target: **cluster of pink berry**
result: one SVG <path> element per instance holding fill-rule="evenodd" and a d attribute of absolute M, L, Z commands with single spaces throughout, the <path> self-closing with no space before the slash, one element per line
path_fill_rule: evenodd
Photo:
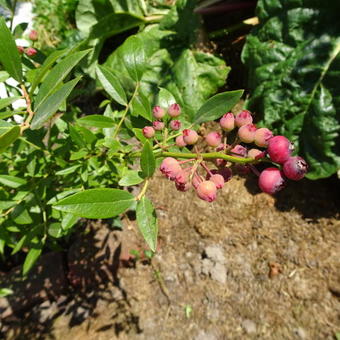
<path fill-rule="evenodd" d="M 29 57 L 32 57 L 36 55 L 37 54 L 37 50 L 35 48 L 31 47 L 25 48 L 22 46 L 17 46 L 17 48 L 20 54 L 25 54 Z M 29 39 L 34 42 L 35 41 L 38 39 L 38 35 L 37 31 L 33 30 L 31 30 L 29 34 Z"/>
<path fill-rule="evenodd" d="M 215 131 L 208 133 L 205 137 L 206 144 L 222 154 L 230 155 L 227 161 L 217 156 L 214 160 L 217 168 L 210 170 L 199 155 L 195 158 L 183 161 L 179 161 L 172 157 L 166 157 L 161 164 L 160 170 L 166 177 L 175 182 L 176 188 L 181 191 L 187 191 L 191 185 L 196 189 L 197 194 L 201 199 L 211 202 L 215 200 L 217 191 L 232 177 L 232 168 L 243 175 L 252 171 L 259 176 L 259 186 L 262 191 L 270 194 L 274 194 L 285 186 L 287 179 L 296 180 L 302 179 L 306 173 L 308 166 L 304 159 L 298 156 L 292 156 L 293 145 L 285 136 L 274 136 L 268 128 L 257 128 L 253 123 L 253 117 L 249 111 L 245 110 L 236 115 L 232 113 L 227 113 L 222 116 L 220 123 L 223 133 Z M 176 146 L 181 147 L 193 145 L 200 139 L 197 132 L 190 129 L 184 129 L 181 134 L 176 136 Z M 163 122 L 156 120 L 152 125 L 143 129 L 144 137 L 153 138 L 156 130 L 161 130 L 165 127 Z M 273 162 L 277 166 L 264 169 L 260 174 L 255 165 L 264 160 Z M 177 117 L 181 111 L 178 104 L 174 104 L 169 107 L 168 112 L 171 117 Z M 158 119 L 165 115 L 165 110 L 157 106 L 153 110 L 154 117 Z M 176 131 L 180 129 L 180 122 L 173 119 L 170 123 L 171 129 Z M 248 149 L 239 143 L 253 144 L 262 149 L 254 148 Z M 199 165 L 206 171 L 206 176 L 200 175 L 198 171 Z M 233 134 L 234 138 L 233 143 L 227 145 L 227 138 Z M 240 157 L 249 159 L 240 165 L 236 159 Z M 184 168 L 180 165 L 193 162 L 191 166 Z M 237 127 L 237 131 L 231 132 Z"/>

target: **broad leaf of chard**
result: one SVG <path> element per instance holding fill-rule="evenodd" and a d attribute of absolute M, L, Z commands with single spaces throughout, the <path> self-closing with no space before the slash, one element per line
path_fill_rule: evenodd
<path fill-rule="evenodd" d="M 327 177 L 336 172 L 340 165 L 340 143 L 339 139 L 340 121 L 339 113 L 340 109 L 340 28 L 337 17 L 340 10 L 340 3 L 336 1 L 330 1 L 320 2 L 311 0 L 306 2 L 293 0 L 259 0 L 257 10 L 260 23 L 248 37 L 242 55 L 243 60 L 249 69 L 249 83 L 252 93 L 249 104 L 250 109 L 263 114 L 262 121 L 263 125 L 272 129 L 277 133 L 282 134 L 293 140 L 298 153 L 307 160 L 310 166 L 310 170 L 307 176 L 311 179 L 315 179 Z"/>

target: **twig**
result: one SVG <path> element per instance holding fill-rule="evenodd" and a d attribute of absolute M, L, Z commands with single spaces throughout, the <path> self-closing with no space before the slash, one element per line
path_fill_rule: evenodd
<path fill-rule="evenodd" d="M 30 127 L 30 123 L 34 115 L 34 113 L 32 110 L 31 104 L 31 100 L 29 95 L 24 84 L 21 84 L 21 88 L 23 92 L 23 95 L 25 99 L 27 107 L 28 116 L 24 123 L 21 126 L 21 133 L 22 135 L 23 131 Z"/>

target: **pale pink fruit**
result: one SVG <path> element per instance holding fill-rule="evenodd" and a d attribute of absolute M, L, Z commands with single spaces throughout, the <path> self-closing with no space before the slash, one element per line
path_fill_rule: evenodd
<path fill-rule="evenodd" d="M 244 125 L 251 124 L 252 124 L 253 120 L 253 119 L 250 112 L 246 110 L 243 110 L 243 111 L 236 115 L 235 119 L 235 123 L 237 127 L 240 127 Z"/>
<path fill-rule="evenodd" d="M 24 52 L 24 47 L 20 46 L 17 46 L 17 47 L 19 54 L 23 54 Z"/>
<path fill-rule="evenodd" d="M 283 172 L 278 169 L 279 168 L 272 167 L 266 169 L 262 171 L 259 177 L 258 183 L 261 190 L 266 193 L 270 194 L 274 194 L 284 188 L 285 184 L 285 179 L 283 175 Z"/>
<path fill-rule="evenodd" d="M 307 162 L 301 157 L 297 156 L 293 157 L 289 157 L 283 165 L 283 171 L 286 177 L 292 180 L 293 180 L 297 181 L 302 179 L 307 172 L 308 168 Z"/>
<path fill-rule="evenodd" d="M 264 157 L 264 152 L 258 149 L 254 148 L 253 148 L 248 151 L 247 157 L 256 159 L 261 158 L 262 154 Z"/>
<path fill-rule="evenodd" d="M 239 144 L 235 145 L 230 151 L 231 154 L 233 154 L 233 156 L 244 157 L 247 155 L 247 149 L 241 145 Z"/>
<path fill-rule="evenodd" d="M 149 126 L 145 126 L 142 130 L 142 134 L 143 132 L 144 137 L 149 138 L 150 138 L 154 137 L 155 133 L 155 129 L 153 127 Z"/>
<path fill-rule="evenodd" d="M 176 137 L 176 145 L 179 147 L 185 147 L 187 144 L 184 142 L 183 135 L 179 135 L 181 136 Z"/>
<path fill-rule="evenodd" d="M 181 184 L 176 182 L 175 183 L 176 189 L 179 191 L 185 192 L 189 190 L 191 186 L 190 183 Z"/>
<path fill-rule="evenodd" d="M 219 169 L 213 169 L 210 171 L 212 175 L 218 174 L 222 176 L 224 180 L 224 182 L 228 182 L 232 177 L 232 170 L 230 168 L 226 167 Z M 208 181 L 211 177 L 211 175 L 209 174 L 207 174 L 206 178 Z"/>
<path fill-rule="evenodd" d="M 182 169 L 177 175 L 175 179 L 176 183 L 181 184 L 185 184 L 189 181 L 190 173 L 191 172 L 186 169 Z"/>
<path fill-rule="evenodd" d="M 186 130 L 183 130 L 183 139 L 186 144 L 191 145 L 195 144 L 198 140 L 198 135 L 196 131 L 188 129 L 184 129 Z"/>
<path fill-rule="evenodd" d="M 241 141 L 245 143 L 250 143 L 254 142 L 255 135 L 256 131 L 257 130 L 255 125 L 253 124 L 247 124 L 242 126 L 241 126 L 238 131 L 238 135 Z"/>
<path fill-rule="evenodd" d="M 163 129 L 165 125 L 163 122 L 159 121 L 154 121 L 153 123 L 153 127 L 156 131 L 160 131 L 163 130 Z"/>
<path fill-rule="evenodd" d="M 179 130 L 181 127 L 181 122 L 178 120 L 172 120 L 170 123 L 170 128 L 175 131 Z"/>
<path fill-rule="evenodd" d="M 292 149 L 293 151 L 293 146 L 289 140 L 286 137 L 282 136 L 276 136 L 271 138 L 268 142 L 268 146 L 267 150 L 270 157 L 272 161 L 278 163 L 283 164 L 291 155 Z"/>
<path fill-rule="evenodd" d="M 208 181 L 204 181 L 199 184 L 196 190 L 198 197 L 202 199 L 203 200 L 210 202 L 214 201 L 216 199 L 217 189 L 215 183 L 209 180 Z"/>
<path fill-rule="evenodd" d="M 37 54 L 37 50 L 31 47 L 27 48 L 26 48 L 24 52 L 25 52 L 26 55 L 31 57 L 36 55 Z"/>
<path fill-rule="evenodd" d="M 206 135 L 205 139 L 207 144 L 212 147 L 217 147 L 221 144 L 222 138 L 221 134 L 218 132 L 210 132 L 210 133 Z"/>
<path fill-rule="evenodd" d="M 156 119 L 160 119 L 163 118 L 166 113 L 164 109 L 163 108 L 159 106 L 155 106 L 153 109 L 153 115 Z"/>
<path fill-rule="evenodd" d="M 195 174 L 192 179 L 192 184 L 195 189 L 197 189 L 200 183 L 203 181 L 199 175 Z"/>
<path fill-rule="evenodd" d="M 235 126 L 235 116 L 233 115 L 234 114 L 230 112 L 225 114 L 224 114 L 220 120 L 220 125 L 222 128 L 224 130 L 228 132 L 233 130 Z"/>
<path fill-rule="evenodd" d="M 172 103 L 168 109 L 168 114 L 172 117 L 176 117 L 180 115 L 181 113 L 181 109 L 179 104 L 175 103 L 173 105 Z"/>
<path fill-rule="evenodd" d="M 216 188 L 219 189 L 223 188 L 225 182 L 223 176 L 219 174 L 214 174 L 208 179 L 211 181 L 215 184 Z"/>
<path fill-rule="evenodd" d="M 29 39 L 33 41 L 36 41 L 38 39 L 38 35 L 37 31 L 33 30 L 31 31 L 30 31 L 29 35 Z"/>
<path fill-rule="evenodd" d="M 269 139 L 273 137 L 273 132 L 266 128 L 260 128 L 256 130 L 255 135 L 254 141 L 257 146 L 262 147 L 267 147 Z"/>
<path fill-rule="evenodd" d="M 166 157 L 162 162 L 160 167 L 160 171 L 168 178 L 171 180 L 175 180 L 176 176 L 182 171 L 182 169 L 180 165 L 176 159 L 171 157 Z"/>

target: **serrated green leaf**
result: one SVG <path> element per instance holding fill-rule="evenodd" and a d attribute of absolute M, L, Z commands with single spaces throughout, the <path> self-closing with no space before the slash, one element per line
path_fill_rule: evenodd
<path fill-rule="evenodd" d="M 220 93 L 212 97 L 204 104 L 201 107 L 196 113 L 193 120 L 193 124 L 199 124 L 205 122 L 214 120 L 220 117 L 227 112 L 231 110 L 234 105 L 238 102 L 242 95 L 244 91 L 242 90 L 238 90 L 234 91 L 231 91 Z"/>
<path fill-rule="evenodd" d="M 0 99 L 0 110 L 8 106 L 14 102 L 15 101 L 21 98 L 22 97 L 16 96 L 12 96 L 14 97 L 11 97 Z"/>
<path fill-rule="evenodd" d="M 157 218 L 156 213 L 151 201 L 147 198 L 144 195 L 141 200 L 137 204 L 136 214 L 138 227 L 142 234 L 146 242 L 152 251 L 155 252 L 157 247 L 157 237 L 158 233 Z"/>
<path fill-rule="evenodd" d="M 80 79 L 80 77 L 72 80 L 64 84 L 61 88 L 46 99 L 39 107 L 35 114 L 31 124 L 31 129 L 34 130 L 41 128 L 46 121 L 51 118 L 54 114 L 59 108 L 63 102 L 70 94 Z"/>
<path fill-rule="evenodd" d="M 71 213 L 77 216 L 89 218 L 110 218 L 118 215 L 128 209 L 134 202 L 134 196 L 127 191 L 116 189 L 90 189 L 75 194 L 64 199 L 54 204 L 52 208 L 62 211 Z"/>
<path fill-rule="evenodd" d="M 83 51 L 77 52 L 68 56 L 57 64 L 50 72 L 44 80 L 34 101 L 34 110 L 38 111 L 40 106 L 44 104 L 49 98 L 57 89 L 61 85 L 63 81 L 66 77 L 71 71 L 80 61 L 83 58 L 88 54 L 90 50 Z"/>
<path fill-rule="evenodd" d="M 19 138 L 20 134 L 20 127 L 18 126 L 13 126 L 13 127 L 9 129 L 8 128 L 6 132 L 0 135 L 0 153 L 2 152 L 16 140 Z"/>
<path fill-rule="evenodd" d="M 124 176 L 122 177 L 118 183 L 121 186 L 129 186 L 136 185 L 140 183 L 144 180 L 140 171 L 132 170 L 128 170 Z"/>
<path fill-rule="evenodd" d="M 0 49 L 0 61 L 6 71 L 16 80 L 20 83 L 22 82 L 22 69 L 20 56 L 14 39 L 11 33 L 6 24 L 4 17 L 0 17 L 0 42 L 1 40 Z"/>
<path fill-rule="evenodd" d="M 144 177 L 151 177 L 155 171 L 156 163 L 155 158 L 152 147 L 149 141 L 147 140 L 144 144 L 141 155 L 141 159 L 140 160 L 142 172 Z"/>
<path fill-rule="evenodd" d="M 77 119 L 77 123 L 81 125 L 94 127 L 99 128 L 110 128 L 115 126 L 115 124 L 114 120 L 109 117 L 104 116 L 100 115 L 87 115 L 89 116 L 85 116 L 79 119 Z"/>
<path fill-rule="evenodd" d="M 27 182 L 25 179 L 14 176 L 6 175 L 0 175 L 0 183 L 1 183 L 6 186 L 8 186 L 12 188 L 17 188 L 23 185 L 27 184 Z"/>
<path fill-rule="evenodd" d="M 122 105 L 127 105 L 127 100 L 125 92 L 119 80 L 115 74 L 114 73 L 114 72 L 107 68 L 101 65 L 97 66 L 96 71 L 98 78 L 104 89 L 115 101 Z"/>

